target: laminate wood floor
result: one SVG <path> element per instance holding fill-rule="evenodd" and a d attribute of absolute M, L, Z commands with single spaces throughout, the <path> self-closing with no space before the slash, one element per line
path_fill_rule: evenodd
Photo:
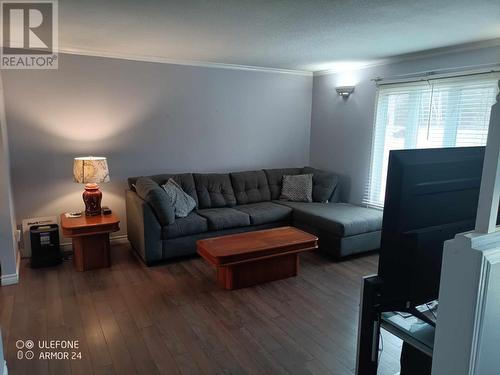
<path fill-rule="evenodd" d="M 71 260 L 58 267 L 33 270 L 23 260 L 19 285 L 0 288 L 0 323 L 2 328 L 5 355 L 10 375 L 27 374 L 327 374 L 354 374 L 361 276 L 376 272 L 378 256 L 372 255 L 336 263 L 316 252 L 301 255 L 301 269 L 298 277 L 234 291 L 221 290 L 215 283 L 215 271 L 200 258 L 192 258 L 149 268 L 144 266 L 131 253 L 129 245 L 123 244 L 112 247 L 112 268 L 81 273 L 75 272 Z M 44 360 L 38 359 L 41 350 L 37 349 L 37 340 L 78 340 L 82 359 Z M 378 373 L 392 375 L 399 371 L 400 340 L 384 332 L 384 346 Z M 34 359 L 17 359 L 16 341 L 30 339 L 35 342 Z"/>

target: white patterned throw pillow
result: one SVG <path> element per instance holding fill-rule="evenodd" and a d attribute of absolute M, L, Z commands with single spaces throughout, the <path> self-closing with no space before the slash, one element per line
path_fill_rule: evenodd
<path fill-rule="evenodd" d="M 297 202 L 312 202 L 312 195 L 313 181 L 312 183 L 313 174 L 304 174 L 300 175 L 283 175 L 282 188 L 280 199 L 285 200 Z"/>
<path fill-rule="evenodd" d="M 171 200 L 173 208 L 174 208 L 175 216 L 180 218 L 185 217 L 196 207 L 196 202 L 190 195 L 183 191 L 181 187 L 174 180 L 170 178 L 162 187 L 165 191 Z"/>

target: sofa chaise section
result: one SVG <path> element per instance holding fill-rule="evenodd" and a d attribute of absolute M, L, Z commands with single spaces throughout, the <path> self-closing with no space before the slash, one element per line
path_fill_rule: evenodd
<path fill-rule="evenodd" d="M 378 249 L 380 244 L 382 221 L 382 212 L 378 210 L 345 203 L 321 203 L 283 202 L 278 203 L 293 208 L 293 221 L 294 225 L 312 233 L 319 237 L 319 245 L 320 249 L 336 257 L 341 257 L 354 254 Z"/>

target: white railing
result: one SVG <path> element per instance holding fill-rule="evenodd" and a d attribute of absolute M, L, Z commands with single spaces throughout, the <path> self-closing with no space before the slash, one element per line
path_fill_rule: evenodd
<path fill-rule="evenodd" d="M 498 93 L 496 102 L 492 107 L 486 152 L 484 164 L 476 225 L 476 232 L 483 233 L 491 233 L 496 230 L 497 218 L 500 199 L 500 92 Z"/>
<path fill-rule="evenodd" d="M 439 298 L 439 308 L 435 340 L 432 371 L 433 375 L 486 375 L 500 374 L 500 232 L 496 228 L 500 194 L 500 93 L 491 112 L 488 142 L 486 149 L 476 227 L 474 232 L 459 234 L 453 240 L 445 242 Z"/>

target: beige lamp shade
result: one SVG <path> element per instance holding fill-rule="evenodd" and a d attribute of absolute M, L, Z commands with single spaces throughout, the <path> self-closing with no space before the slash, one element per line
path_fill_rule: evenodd
<path fill-rule="evenodd" d="M 109 175 L 109 171 L 106 158 L 104 157 L 90 157 L 78 157 L 74 159 L 73 172 L 74 182 L 79 183 L 101 183 L 110 181 Z"/>

